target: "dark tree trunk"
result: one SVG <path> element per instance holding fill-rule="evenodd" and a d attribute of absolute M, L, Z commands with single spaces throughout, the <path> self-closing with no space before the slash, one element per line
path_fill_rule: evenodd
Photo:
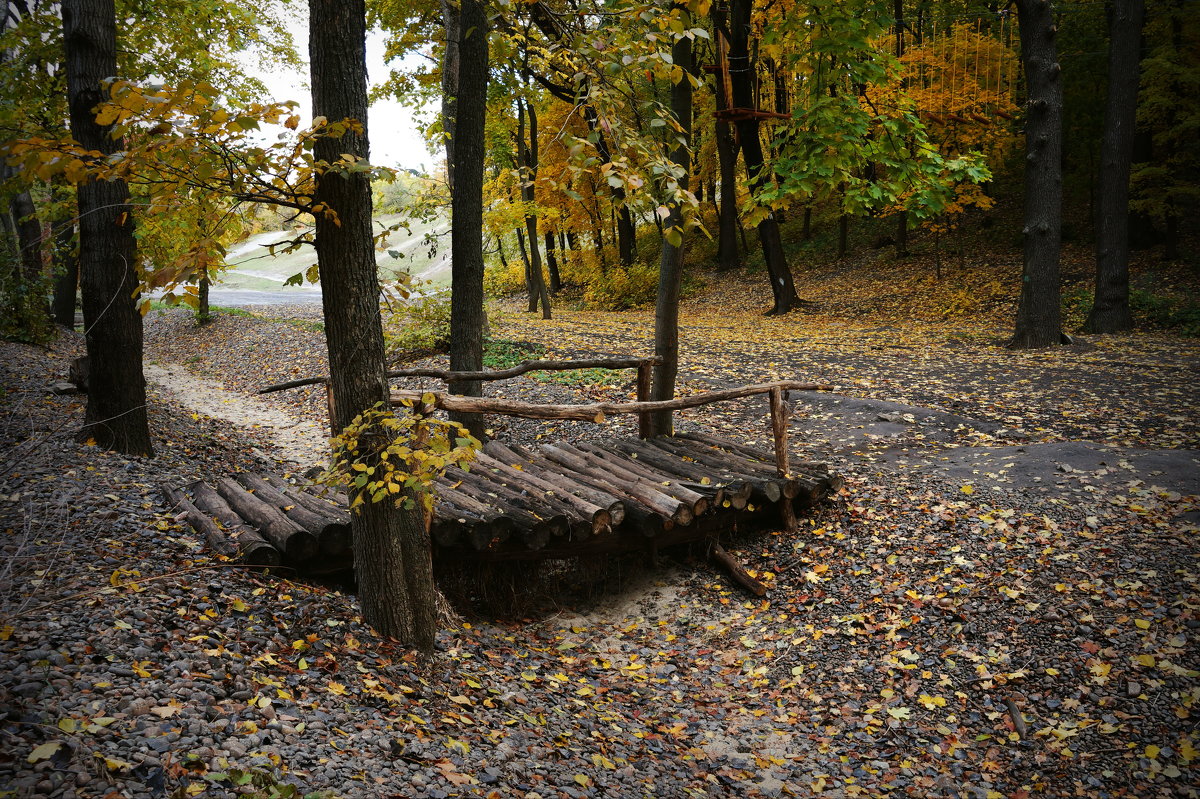
<path fill-rule="evenodd" d="M 847 254 L 848 248 L 849 216 L 843 212 L 838 219 L 838 226 L 837 249 L 836 256 L 837 260 L 841 260 L 845 258 Z"/>
<path fill-rule="evenodd" d="M 1055 20 L 1050 0 L 1017 0 L 1021 52 L 1028 90 L 1026 125 L 1024 260 L 1021 293 L 1011 347 L 1021 349 L 1051 346 L 1062 341 L 1059 277 L 1061 238 L 1062 162 L 1062 116 L 1063 108 L 1061 70 L 1057 57 Z"/>
<path fill-rule="evenodd" d="M 372 235 L 371 189 L 365 173 L 318 175 L 315 201 L 325 203 L 338 214 L 337 222 L 324 214 L 316 215 L 316 239 L 335 414 L 334 427 L 342 430 L 358 414 L 388 400 L 378 282 Z M 364 620 L 382 634 L 399 639 L 426 652 L 432 651 L 436 629 L 435 594 L 429 548 L 421 512 L 385 502 L 365 502 L 352 517 L 356 577 Z M 310 0 L 310 54 L 313 113 L 334 121 L 351 118 L 367 123 L 364 0 Z M 368 155 L 368 136 L 350 131 L 340 138 L 318 138 L 313 149 L 317 159 L 333 163 L 343 152 L 366 159 Z"/>
<path fill-rule="evenodd" d="M 548 231 L 544 235 L 547 260 L 547 265 L 549 276 L 549 290 L 551 294 L 557 294 L 561 289 L 561 279 L 558 262 L 555 249 L 555 237 L 552 232 Z"/>
<path fill-rule="evenodd" d="M 896 257 L 903 258 L 908 256 L 908 213 L 904 210 L 900 210 L 897 215 L 895 242 Z M 894 0 L 895 32 L 895 54 L 898 59 L 902 57 L 905 51 L 904 26 L 904 0 Z"/>
<path fill-rule="evenodd" d="M 715 148 L 717 153 L 720 177 L 720 197 L 718 205 L 718 241 L 717 268 L 723 270 L 737 269 L 742 266 L 741 252 L 738 245 L 739 227 L 737 200 L 737 147 L 729 122 L 721 117 L 715 120 Z M 728 109 L 730 100 L 726 95 L 724 81 L 719 73 L 716 77 L 716 105 L 718 109 Z M 714 4 L 712 13 L 715 25 L 724 26 L 724 11 Z"/>
<path fill-rule="evenodd" d="M 451 138 L 454 145 L 451 245 L 452 286 L 451 301 L 450 369 L 460 371 L 478 371 L 482 369 L 483 337 L 485 322 L 483 282 L 483 188 L 486 147 L 485 132 L 489 53 L 488 49 L 487 16 L 480 0 L 461 0 L 459 28 L 463 33 L 458 48 L 458 77 L 455 126 Z M 483 439 L 485 426 L 483 415 L 470 413 L 450 413 L 450 419 L 464 425 L 476 438 Z M 450 392 L 469 396 L 482 396 L 482 383 L 478 381 L 456 381 L 449 384 Z"/>
<path fill-rule="evenodd" d="M 535 186 L 539 158 L 537 141 L 538 129 L 536 113 L 532 105 L 522 99 L 518 101 L 518 153 L 523 169 L 522 200 L 530 206 L 536 201 Z M 546 319 L 551 319 L 551 309 L 545 281 L 542 272 L 540 252 L 538 247 L 537 216 L 527 211 L 525 219 L 529 251 L 527 263 L 527 283 L 530 297 L 529 312 L 536 312 L 539 301 L 542 307 L 542 316 Z M 529 140 L 525 139 L 525 120 L 527 116 L 529 124 Z"/>
<path fill-rule="evenodd" d="M 48 335 L 50 317 L 45 284 L 43 254 L 44 249 L 42 228 L 30 193 L 26 190 L 13 195 L 10 201 L 10 208 L 16 231 L 19 250 L 19 267 L 17 299 L 18 326 L 27 334 L 29 341 L 38 341 Z"/>
<path fill-rule="evenodd" d="M 80 434 L 81 440 L 93 439 L 99 446 L 131 455 L 153 455 L 148 426 L 145 383 L 142 365 L 143 330 L 136 294 L 139 285 L 133 219 L 127 186 L 120 180 L 86 182 L 77 188 L 80 226 L 80 262 L 87 351 L 91 369 L 85 425 Z M 117 151 L 124 143 L 109 136 L 110 129 L 97 124 L 93 109 L 107 97 L 100 82 L 117 74 L 115 9 L 112 0 L 67 0 L 62 6 L 71 134 L 83 147 L 107 154 Z"/>
<path fill-rule="evenodd" d="M 201 275 L 198 284 L 198 294 L 197 321 L 201 324 L 205 324 L 211 320 L 210 299 L 210 293 L 211 281 L 207 267 Z"/>
<path fill-rule="evenodd" d="M 63 217 L 58 218 L 52 223 L 55 272 L 53 303 L 53 314 L 56 322 L 70 329 L 74 329 L 76 304 L 79 279 L 79 269 L 78 260 L 74 251 L 74 220 L 72 215 L 65 213 Z"/>
<path fill-rule="evenodd" d="M 636 232 L 631 212 L 625 203 L 626 193 L 624 187 L 613 187 L 612 192 L 617 212 L 616 237 L 620 262 L 627 268 L 633 265 L 636 254 Z M 610 163 L 612 159 L 604 132 L 600 128 L 598 115 L 592 105 L 585 105 L 583 109 L 585 120 L 589 127 L 589 131 L 597 133 L 596 149 L 603 163 Z"/>
<path fill-rule="evenodd" d="M 653 368 L 650 400 L 665 400 L 673 398 L 679 357 L 678 317 L 684 257 L 684 239 L 683 216 L 678 202 L 671 198 L 667 204 L 669 212 L 664 222 L 664 228 L 678 235 L 677 244 L 665 237 L 662 242 L 655 320 L 655 354 L 660 360 Z M 686 73 L 671 87 L 671 111 L 682 129 L 682 141 L 672 150 L 671 159 L 681 168 L 680 189 L 687 190 L 690 167 L 690 142 L 692 123 L 692 86 L 686 75 L 692 68 L 692 39 L 680 38 L 672 46 L 672 61 Z M 672 411 L 666 410 L 649 414 L 649 436 L 672 435 Z M 690 15 L 681 11 L 685 24 Z"/>
<path fill-rule="evenodd" d="M 801 238 L 806 241 L 811 239 L 812 235 L 811 223 L 812 217 L 812 209 L 811 204 L 806 203 L 803 215 Z"/>
<path fill-rule="evenodd" d="M 731 70 L 732 100 L 733 107 L 751 109 L 755 107 L 752 78 L 753 68 L 749 51 L 749 37 L 752 0 L 732 0 L 729 31 L 730 51 L 730 62 L 748 65 L 746 69 Z M 782 314 L 792 310 L 799 302 L 783 250 L 778 222 L 773 213 L 769 212 L 757 226 L 774 299 L 769 315 Z M 752 194 L 757 195 L 768 179 L 770 170 L 766 168 L 759 132 L 759 122 L 755 117 L 737 120 L 736 125 Z"/>
<path fill-rule="evenodd" d="M 441 112 L 443 132 L 443 141 L 446 153 L 446 166 L 447 182 L 452 192 L 454 187 L 455 146 L 454 133 L 457 122 L 457 115 L 460 73 L 460 47 L 461 15 L 460 5 L 452 0 L 441 0 L 441 8 L 445 37 L 442 66 L 442 107 Z"/>
<path fill-rule="evenodd" d="M 1114 0 L 1110 9 L 1110 47 L 1108 63 L 1108 88 L 1098 181 L 1099 194 L 1095 218 L 1096 252 L 1096 282 L 1094 303 L 1084 328 L 1090 333 L 1113 333 L 1132 329 L 1133 320 L 1129 305 L 1129 183 L 1135 126 L 1139 71 L 1141 29 L 1144 16 L 1144 0 Z"/>

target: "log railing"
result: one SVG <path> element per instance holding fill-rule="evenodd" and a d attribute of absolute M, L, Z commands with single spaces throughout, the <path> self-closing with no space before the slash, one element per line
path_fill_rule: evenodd
<path fill-rule="evenodd" d="M 637 369 L 637 400 L 633 402 L 550 405 L 495 398 L 472 397 L 432 391 L 392 390 L 390 396 L 392 405 L 419 403 L 432 396 L 432 408 L 471 413 L 489 413 L 535 419 L 553 419 L 603 422 L 609 414 L 637 414 L 639 419 L 639 437 L 648 438 L 650 414 L 657 411 L 686 409 L 761 394 L 768 394 L 777 473 L 782 476 L 789 475 L 787 391 L 829 391 L 833 386 L 793 381 L 778 381 L 655 401 L 648 400 L 652 368 L 659 360 L 654 357 L 552 361 L 530 361 L 507 369 L 472 372 L 422 368 L 390 371 L 388 377 L 430 377 L 446 381 L 489 380 L 506 379 L 533 371 L 563 371 L 588 368 Z M 332 391 L 327 377 L 312 377 L 277 384 L 261 389 L 258 393 L 267 393 L 309 385 L 322 384 L 326 385 L 331 421 L 334 417 Z M 794 527 L 794 519 L 786 518 L 789 528 Z M 785 515 L 791 506 L 785 503 Z"/>

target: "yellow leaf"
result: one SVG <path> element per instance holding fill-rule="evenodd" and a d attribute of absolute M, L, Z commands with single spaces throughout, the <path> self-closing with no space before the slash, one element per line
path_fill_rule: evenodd
<path fill-rule="evenodd" d="M 2 627 L 0 627 L 0 641 L 6 641 L 10 639 L 15 629 L 10 625 L 5 625 Z"/>
<path fill-rule="evenodd" d="M 473 704 L 470 698 L 463 695 L 455 695 L 449 697 L 450 701 L 456 704 L 462 705 L 469 706 Z"/>
<path fill-rule="evenodd" d="M 592 783 L 591 779 L 587 775 L 581 774 L 576 774 L 573 778 L 575 782 L 584 787 L 590 787 Z"/>
<path fill-rule="evenodd" d="M 52 741 L 40 745 L 33 750 L 26 759 L 28 763 L 32 764 L 51 758 L 62 746 L 62 741 Z"/>
<path fill-rule="evenodd" d="M 65 718 L 59 720 L 57 723 L 57 727 L 61 730 L 68 733 L 74 733 L 78 727 L 76 720 L 72 718 Z"/>
<path fill-rule="evenodd" d="M 1135 620 L 1135 625 L 1139 628 L 1144 630 L 1149 629 L 1151 622 L 1148 620 L 1140 619 Z"/>
<path fill-rule="evenodd" d="M 1147 758 L 1152 759 L 1157 759 L 1161 751 L 1160 747 L 1153 745 L 1147 745 L 1144 750 Z"/>
<path fill-rule="evenodd" d="M 971 484 L 961 486 L 961 492 L 967 495 L 971 495 L 976 491 Z"/>
<path fill-rule="evenodd" d="M 327 685 L 328 692 L 343 696 L 348 695 L 348 692 L 346 688 L 343 684 L 335 682 L 329 682 Z"/>
<path fill-rule="evenodd" d="M 247 605 L 239 598 L 235 598 L 231 605 L 232 609 L 236 612 L 245 612 L 247 609 Z"/>
<path fill-rule="evenodd" d="M 1134 657 L 1133 661 L 1139 665 L 1147 667 L 1154 667 L 1156 661 L 1153 655 L 1143 654 Z"/>

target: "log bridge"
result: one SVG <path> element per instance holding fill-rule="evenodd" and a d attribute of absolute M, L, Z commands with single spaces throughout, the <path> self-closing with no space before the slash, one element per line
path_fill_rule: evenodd
<path fill-rule="evenodd" d="M 488 440 L 467 471 L 452 466 L 437 482 L 437 503 L 428 524 L 434 559 L 441 562 L 556 559 L 640 551 L 654 553 L 663 546 L 698 542 L 746 588 L 759 595 L 765 590 L 719 546 L 719 534 L 736 530 L 797 529 L 797 516 L 839 489 L 843 480 L 820 463 L 790 461 L 788 447 L 789 390 L 827 390 L 831 387 L 785 380 L 652 402 L 648 398 L 653 358 L 611 358 L 590 360 L 528 362 L 510 369 L 478 372 L 414 369 L 391 371 L 389 377 L 430 377 L 447 381 L 503 379 L 534 371 L 560 371 L 586 368 L 637 369 L 637 402 L 550 405 L 422 391 L 392 390 L 392 404 L 423 405 L 460 412 L 493 413 L 537 419 L 563 419 L 601 422 L 613 414 L 638 414 L 640 439 L 571 444 L 560 442 L 529 447 Z M 347 496 L 320 486 L 291 482 L 278 475 L 242 474 L 210 486 L 201 482 L 168 496 L 175 508 L 214 550 L 257 566 L 288 566 L 304 573 L 329 573 L 353 568 Z M 764 394 L 768 396 L 774 453 L 766 452 L 732 441 L 696 432 L 647 439 L 650 412 L 698 407 L 714 402 Z M 267 387 L 261 393 L 329 382 L 316 376 Z"/>

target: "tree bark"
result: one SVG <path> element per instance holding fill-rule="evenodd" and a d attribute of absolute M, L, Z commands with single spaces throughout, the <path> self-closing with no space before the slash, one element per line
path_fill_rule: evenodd
<path fill-rule="evenodd" d="M 441 112 L 444 144 L 446 155 L 446 172 L 448 185 L 453 193 L 454 187 L 455 147 L 454 134 L 457 123 L 457 115 L 460 74 L 460 51 L 461 13 L 459 5 L 453 0 L 441 0 L 441 10 L 443 21 L 445 40 L 442 65 L 442 107 Z"/>
<path fill-rule="evenodd" d="M 1144 12 L 1144 0 L 1113 0 L 1110 11 L 1110 39 L 1108 65 L 1108 87 L 1098 180 L 1099 190 L 1095 221 L 1096 249 L 1096 282 L 1094 303 L 1084 328 L 1090 333 L 1113 333 L 1132 329 L 1133 320 L 1129 304 L 1129 182 L 1132 159 L 1139 77 L 1140 41 Z"/>
<path fill-rule="evenodd" d="M 1017 349 L 1039 348 L 1058 344 L 1062 339 L 1059 277 L 1061 240 L 1063 90 L 1056 46 L 1056 30 L 1051 3 L 1047 0 L 1016 0 L 1022 57 L 1028 89 L 1026 128 L 1024 259 L 1021 294 L 1016 318 L 1015 333 L 1008 346 Z"/>
<path fill-rule="evenodd" d="M 97 445 L 129 455 L 151 456 L 153 452 L 148 425 L 142 357 L 143 332 L 137 297 L 138 285 L 134 224 L 127 186 L 122 180 L 85 182 L 77 188 L 80 224 L 80 262 L 87 351 L 91 369 L 85 425 L 79 435 L 81 440 L 94 440 Z M 98 126 L 93 109 L 107 98 L 100 82 L 117 74 L 115 13 L 113 0 L 67 0 L 62 7 L 72 137 L 86 148 L 110 155 L 124 145 L 110 136 L 110 128 Z"/>
<path fill-rule="evenodd" d="M 729 60 L 737 68 L 730 68 L 734 108 L 755 109 L 755 103 L 752 79 L 753 69 L 749 46 L 752 0 L 732 0 L 730 10 L 729 40 L 730 44 Z M 783 314 L 793 309 L 799 302 L 783 250 L 778 221 L 772 212 L 768 211 L 767 215 L 757 226 L 775 303 L 767 315 Z M 770 171 L 765 164 L 758 119 L 751 117 L 737 120 L 736 124 L 744 161 L 749 176 L 752 195 L 757 195 L 769 177 Z"/>
<path fill-rule="evenodd" d="M 525 220 L 529 250 L 528 267 L 529 311 L 535 312 L 540 301 L 543 319 L 551 319 L 551 307 L 542 268 L 538 240 L 536 215 L 527 209 L 536 202 L 535 184 L 539 158 L 537 137 L 538 127 L 536 112 L 531 103 L 521 98 L 518 102 L 518 149 L 523 168 L 523 184 L 521 188 L 522 199 L 527 205 Z M 524 136 L 525 121 L 528 117 L 529 137 L 527 142 Z"/>
<path fill-rule="evenodd" d="M 720 177 L 720 196 L 718 206 L 718 241 L 717 268 L 721 270 L 739 269 L 743 264 L 738 242 L 739 229 L 737 199 L 737 147 L 729 122 L 721 117 L 715 120 L 715 148 L 717 153 Z M 716 104 L 718 109 L 728 109 L 731 99 L 726 96 L 724 80 L 717 74 L 716 85 Z M 715 24 L 724 27 L 724 9 L 714 4 L 711 14 Z"/>
<path fill-rule="evenodd" d="M 316 241 L 335 411 L 334 427 L 342 430 L 359 413 L 388 399 L 378 281 L 373 247 L 371 189 L 365 173 L 344 174 L 318 174 L 314 201 L 325 203 L 338 214 L 337 221 L 323 213 L 316 216 Z M 384 502 L 366 502 L 352 517 L 356 575 L 364 620 L 382 634 L 395 637 L 428 653 L 432 651 L 436 628 L 435 595 L 429 547 L 421 513 Z M 350 131 L 340 138 L 318 138 L 313 149 L 317 159 L 332 163 L 344 152 L 364 159 L 368 157 L 365 45 L 365 9 L 363 0 L 309 0 L 310 54 L 313 114 L 335 121 L 353 117 L 364 124 L 363 134 Z"/>
<path fill-rule="evenodd" d="M 669 400 L 674 396 L 679 354 L 678 316 L 684 259 L 684 220 L 678 199 L 669 198 L 667 202 L 668 213 L 663 227 L 679 237 L 676 244 L 671 241 L 672 235 L 664 235 L 661 249 L 655 319 L 655 354 L 658 360 L 653 369 L 653 379 L 650 400 Z M 670 157 L 679 169 L 679 188 L 687 191 L 690 171 L 690 151 L 692 120 L 692 87 L 688 75 L 692 67 L 692 40 L 681 36 L 672 46 L 672 62 L 684 71 L 679 80 L 671 87 L 671 113 L 682 129 Z M 671 410 L 660 410 L 648 415 L 649 436 L 670 435 L 673 431 Z M 679 13 L 688 25 L 691 16 L 682 9 Z"/>
<path fill-rule="evenodd" d="M 544 235 L 546 255 L 547 257 L 547 267 L 549 275 L 549 290 L 552 295 L 558 293 L 561 289 L 561 276 L 555 250 L 555 237 L 553 232 L 547 231 Z"/>
<path fill-rule="evenodd" d="M 625 205 L 626 193 L 624 187 L 613 187 L 612 191 L 617 217 L 616 234 L 619 257 L 622 265 L 627 268 L 633 265 L 636 254 L 636 231 L 630 209 Z M 596 146 L 597 152 L 603 163 L 610 163 L 612 159 L 605 135 L 599 126 L 599 116 L 592 105 L 585 105 L 582 110 L 590 132 L 598 132 Z"/>
<path fill-rule="evenodd" d="M 486 149 L 485 133 L 489 54 L 486 11 L 479 0 L 461 0 L 460 30 L 464 32 L 458 48 L 457 118 L 450 138 L 454 146 L 451 246 L 452 271 L 450 360 L 451 370 L 472 371 L 482 369 L 484 320 L 483 195 L 484 165 Z M 485 425 L 483 416 L 451 414 L 451 419 L 463 425 L 477 438 L 483 438 Z M 477 380 L 450 383 L 450 392 L 470 396 L 482 396 L 482 386 Z"/>

